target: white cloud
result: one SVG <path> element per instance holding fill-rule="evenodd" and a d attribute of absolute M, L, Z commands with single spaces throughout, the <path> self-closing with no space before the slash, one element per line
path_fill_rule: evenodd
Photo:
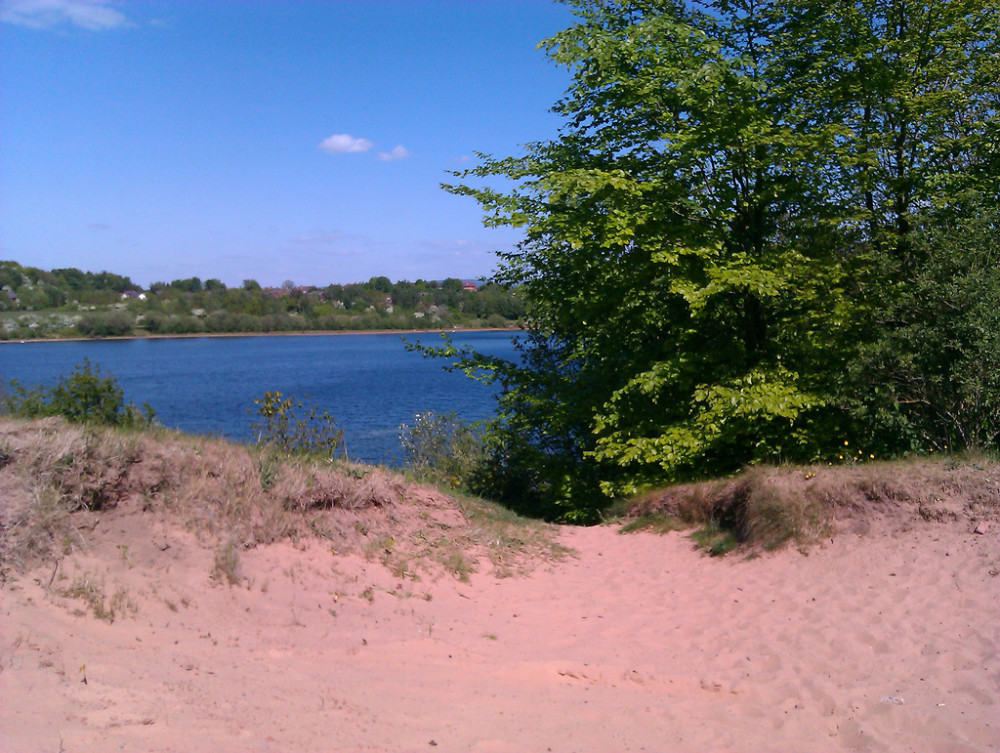
<path fill-rule="evenodd" d="M 109 0 L 1 0 L 0 5 L 0 21 L 7 23 L 38 29 L 47 29 L 66 24 L 80 27 L 92 31 L 97 31 L 119 27 L 128 24 L 126 16 L 112 6 Z"/>
<path fill-rule="evenodd" d="M 339 153 L 359 153 L 368 151 L 374 143 L 364 138 L 355 138 L 348 134 L 334 134 L 320 142 L 319 148 L 325 152 L 334 154 Z"/>
<path fill-rule="evenodd" d="M 390 152 L 380 151 L 377 156 L 380 160 L 387 161 L 392 161 L 406 158 L 411 156 L 411 152 L 401 145 L 397 145 Z"/>

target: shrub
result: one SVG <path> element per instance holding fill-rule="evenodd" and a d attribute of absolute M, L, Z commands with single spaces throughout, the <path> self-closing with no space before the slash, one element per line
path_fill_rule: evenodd
<path fill-rule="evenodd" d="M 75 326 L 81 334 L 91 337 L 105 337 L 124 336 L 132 333 L 134 322 L 132 315 L 123 311 L 116 311 L 100 314 L 86 314 Z"/>
<path fill-rule="evenodd" d="M 70 374 L 62 376 L 52 387 L 25 388 L 15 380 L 10 381 L 12 393 L 4 399 L 3 405 L 7 412 L 21 417 L 62 416 L 72 422 L 85 423 L 95 423 L 116 426 L 148 425 L 154 422 L 155 413 L 148 403 L 144 403 L 141 410 L 133 404 L 124 402 L 123 392 L 116 379 L 109 375 L 102 375 L 98 366 L 92 365 L 86 357 Z"/>
<path fill-rule="evenodd" d="M 320 412 L 315 405 L 306 405 L 292 395 L 285 396 L 279 391 L 266 391 L 262 397 L 254 400 L 259 421 L 250 423 L 258 444 L 268 444 L 289 452 L 333 454 L 342 444 L 343 433 L 326 410 Z"/>
<path fill-rule="evenodd" d="M 416 477 L 472 491 L 486 458 L 485 441 L 481 425 L 464 422 L 454 413 L 440 414 L 432 412 L 417 413 L 412 424 L 400 426 L 400 440 L 408 466 Z"/>

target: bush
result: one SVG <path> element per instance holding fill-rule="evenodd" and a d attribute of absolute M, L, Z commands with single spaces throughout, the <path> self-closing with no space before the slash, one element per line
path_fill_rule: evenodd
<path fill-rule="evenodd" d="M 95 423 L 116 426 L 150 425 L 154 419 L 154 410 L 145 402 L 141 410 L 133 404 L 125 404 L 122 390 L 115 378 L 109 375 L 102 376 L 98 367 L 85 358 L 70 374 L 60 377 L 55 386 L 32 389 L 23 387 L 15 380 L 11 380 L 12 393 L 4 399 L 3 404 L 7 412 L 21 417 L 62 416 L 72 422 L 85 423 Z"/>
<path fill-rule="evenodd" d="M 256 435 L 256 443 L 271 445 L 288 452 L 333 454 L 342 444 L 343 433 L 326 410 L 319 412 L 317 406 L 307 406 L 293 395 L 283 396 L 280 391 L 266 391 L 262 397 L 254 400 L 259 421 L 251 422 L 251 429 Z"/>
<path fill-rule="evenodd" d="M 81 334 L 91 337 L 105 337 L 124 336 L 132 333 L 134 322 L 132 315 L 123 311 L 116 311 L 100 314 L 86 314 L 75 326 Z"/>
<path fill-rule="evenodd" d="M 413 423 L 400 427 L 400 440 L 409 469 L 419 478 L 474 492 L 478 486 L 477 479 L 481 476 L 487 457 L 484 433 L 480 424 L 470 424 L 459 419 L 455 413 L 439 414 L 431 412 L 416 413 Z"/>

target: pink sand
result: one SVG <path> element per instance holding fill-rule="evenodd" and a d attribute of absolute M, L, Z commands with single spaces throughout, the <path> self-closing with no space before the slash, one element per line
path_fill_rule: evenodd
<path fill-rule="evenodd" d="M 951 524 L 929 523 L 893 533 L 843 534 L 804 555 L 792 549 L 752 559 L 704 557 L 680 533 L 619 535 L 614 528 L 564 529 L 559 536 L 578 556 L 540 566 L 529 576 L 496 579 L 485 567 L 466 584 L 446 576 L 399 580 L 378 563 L 330 554 L 321 544 L 268 546 L 242 555 L 248 586 L 216 586 L 208 579 L 213 555 L 186 533 L 131 518 L 114 519 L 92 551 L 65 559 L 53 585 L 66 584 L 85 572 L 102 580 L 108 594 L 125 587 L 138 610 L 111 623 L 72 614 L 82 603 L 46 592 L 51 565 L 0 588 L 0 751 L 489 751 L 1000 751 L 1000 538 L 994 530 L 980 536 Z"/>

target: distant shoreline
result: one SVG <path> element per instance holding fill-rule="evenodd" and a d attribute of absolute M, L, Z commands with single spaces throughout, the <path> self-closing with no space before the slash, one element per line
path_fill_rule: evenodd
<path fill-rule="evenodd" d="M 524 331 L 519 327 L 493 328 L 458 328 L 424 329 L 323 330 L 265 332 L 186 333 L 176 334 L 136 334 L 124 336 L 90 337 L 39 338 L 20 340 L 0 340 L 0 345 L 63 342 L 89 342 L 158 339 L 226 338 L 245 337 L 269 337 L 280 336 L 373 335 L 377 334 L 398 335 L 488 332 L 511 332 Z"/>

